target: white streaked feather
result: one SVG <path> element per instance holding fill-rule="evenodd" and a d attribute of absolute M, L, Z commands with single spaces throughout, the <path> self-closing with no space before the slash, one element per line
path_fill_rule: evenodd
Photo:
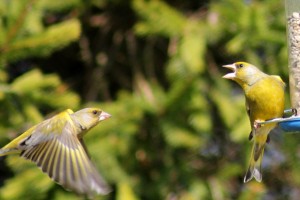
<path fill-rule="evenodd" d="M 253 175 L 256 180 L 256 181 L 261 182 L 262 180 L 262 175 L 260 171 L 256 168 L 254 168 L 253 173 Z"/>

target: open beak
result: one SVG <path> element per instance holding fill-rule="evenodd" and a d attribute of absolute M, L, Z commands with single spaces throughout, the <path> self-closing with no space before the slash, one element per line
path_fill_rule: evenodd
<path fill-rule="evenodd" d="M 229 73 L 223 76 L 223 78 L 229 79 L 233 79 L 236 78 L 236 68 L 235 64 L 232 64 L 228 65 L 224 65 L 221 67 L 227 68 L 233 71 L 232 73 Z"/>
<path fill-rule="evenodd" d="M 99 117 L 99 121 L 102 121 L 111 117 L 111 115 L 103 111 L 102 111 Z"/>

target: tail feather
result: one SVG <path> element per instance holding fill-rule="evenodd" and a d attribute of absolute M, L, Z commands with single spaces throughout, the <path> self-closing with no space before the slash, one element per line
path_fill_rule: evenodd
<path fill-rule="evenodd" d="M 265 144 L 262 145 L 256 142 L 253 146 L 254 150 L 253 148 L 253 155 L 254 153 L 253 157 L 255 162 L 257 162 L 259 158 L 263 156 L 262 153 L 263 153 Z"/>
<path fill-rule="evenodd" d="M 261 168 L 262 160 L 264 152 L 265 143 L 261 144 L 255 140 L 254 141 L 254 142 L 251 155 L 250 162 L 248 169 L 244 178 L 244 182 L 247 182 L 250 181 L 253 177 L 257 180 L 255 181 L 261 182 L 262 180 L 262 172 Z"/>

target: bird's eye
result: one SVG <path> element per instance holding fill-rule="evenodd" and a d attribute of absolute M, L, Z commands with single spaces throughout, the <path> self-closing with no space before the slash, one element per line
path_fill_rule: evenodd
<path fill-rule="evenodd" d="M 91 112 L 95 115 L 99 114 L 99 111 L 98 110 L 94 110 Z"/>
<path fill-rule="evenodd" d="M 241 62 L 240 64 L 237 64 L 237 68 L 242 68 L 244 66 Z"/>

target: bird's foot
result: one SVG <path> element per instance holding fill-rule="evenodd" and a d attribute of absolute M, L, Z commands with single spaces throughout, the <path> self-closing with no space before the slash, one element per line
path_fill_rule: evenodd
<path fill-rule="evenodd" d="M 292 114 L 295 116 L 297 116 L 297 109 L 295 108 L 290 109 L 292 110 Z"/>
<path fill-rule="evenodd" d="M 289 116 L 292 114 L 292 116 L 297 116 L 298 112 L 296 108 L 292 108 L 284 110 L 284 114 L 286 118 L 286 115 Z"/>
<path fill-rule="evenodd" d="M 259 120 L 255 120 L 253 125 L 254 129 L 258 129 L 263 126 L 263 125 L 260 123 L 264 121 Z"/>

